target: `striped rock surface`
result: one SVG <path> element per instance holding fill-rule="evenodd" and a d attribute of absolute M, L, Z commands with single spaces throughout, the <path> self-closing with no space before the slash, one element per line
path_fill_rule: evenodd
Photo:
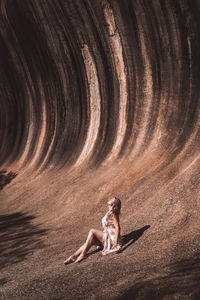
<path fill-rule="evenodd" d="M 0 4 L 0 164 L 0 227 L 1 272 L 0 283 L 2 299 L 197 299 L 200 293 L 199 286 L 200 271 L 199 263 L 200 153 L 200 92 L 199 88 L 200 68 L 200 2 L 185 0 L 116 0 L 72 0 L 49 1 L 19 0 L 2 0 Z M 122 200 L 121 229 L 125 242 L 124 249 L 120 254 L 103 257 L 98 251 L 78 265 L 63 266 L 64 259 L 83 243 L 90 228 L 101 228 L 101 219 L 107 209 L 107 200 L 115 195 Z"/>

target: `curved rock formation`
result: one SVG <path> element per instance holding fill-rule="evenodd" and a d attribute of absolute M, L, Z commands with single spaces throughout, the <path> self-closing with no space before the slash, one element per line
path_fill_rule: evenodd
<path fill-rule="evenodd" d="M 199 84 L 200 72 L 200 39 L 199 1 L 179 0 L 175 1 L 119 0 L 89 0 L 35 1 L 31 0 L 15 1 L 2 0 L 0 23 L 0 89 L 1 93 L 0 110 L 0 160 L 2 169 L 19 174 L 1 192 L 1 216 L 16 213 L 20 215 L 25 213 L 38 216 L 32 218 L 48 231 L 46 245 L 40 257 L 37 250 L 26 262 L 23 270 L 28 270 L 30 262 L 37 272 L 37 276 L 29 275 L 19 287 L 8 283 L 12 278 L 6 272 L 3 282 L 5 299 L 15 294 L 24 299 L 34 295 L 20 291 L 20 287 L 34 286 L 34 282 L 43 278 L 44 286 L 37 290 L 36 295 L 45 290 L 46 283 L 52 280 L 54 289 L 48 286 L 46 293 L 53 299 L 64 298 L 67 289 L 69 299 L 81 297 L 88 299 L 94 294 L 96 298 L 103 297 L 108 299 L 121 296 L 127 289 L 125 296 L 136 297 L 131 299 L 150 299 L 148 295 L 159 299 L 175 295 L 193 299 L 199 292 L 196 280 L 200 274 L 191 269 L 192 278 L 183 286 L 173 289 L 167 294 L 168 283 L 174 276 L 174 268 L 180 268 L 176 275 L 184 281 L 185 266 L 197 263 L 196 254 L 199 250 L 199 193 L 200 179 L 199 172 L 200 120 Z M 132 233 L 132 241 L 139 240 L 119 255 L 105 260 L 92 256 L 79 267 L 80 273 L 74 274 L 76 267 L 70 267 L 68 275 L 61 273 L 57 258 L 68 254 L 83 241 L 89 227 L 99 227 L 107 199 L 114 195 L 121 197 L 123 205 L 121 221 L 123 234 Z M 88 282 L 88 287 L 73 283 L 81 273 Z M 156 272 L 163 288 L 151 284 Z M 45 258 L 51 246 L 50 267 L 46 267 Z M 102 275 L 95 274 L 96 282 L 92 281 L 96 262 Z M 8 270 L 20 269 L 21 264 L 13 265 L 8 263 Z M 139 229 L 150 224 L 150 229 L 138 235 Z M 40 258 L 43 270 L 33 263 Z M 59 278 L 61 283 L 55 289 L 55 281 Z M 98 290 L 98 282 L 105 286 L 102 290 Z M 141 288 L 145 292 L 140 298 Z M 188 286 L 193 284 L 193 292 Z M 52 277 L 48 277 L 50 269 Z"/>

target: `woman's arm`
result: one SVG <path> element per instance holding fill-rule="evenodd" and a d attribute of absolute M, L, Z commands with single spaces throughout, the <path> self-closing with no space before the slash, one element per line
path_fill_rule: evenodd
<path fill-rule="evenodd" d="M 114 243 L 112 247 L 113 248 L 115 248 L 117 246 L 120 234 L 120 227 L 119 220 L 119 216 L 115 214 L 114 213 L 112 217 L 116 231 Z"/>

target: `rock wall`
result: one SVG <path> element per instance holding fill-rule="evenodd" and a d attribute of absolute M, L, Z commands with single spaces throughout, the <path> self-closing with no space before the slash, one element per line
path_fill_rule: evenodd
<path fill-rule="evenodd" d="M 168 276 L 175 283 L 173 275 L 183 276 L 188 264 L 199 251 L 199 219 L 200 112 L 199 89 L 200 67 L 200 5 L 199 1 L 179 0 L 95 0 L 62 0 L 58 1 L 42 0 L 2 0 L 0 4 L 0 113 L 1 213 L 5 224 L 11 215 L 11 220 L 28 213 L 28 220 L 34 220 L 35 225 L 29 228 L 37 228 L 39 222 L 48 232 L 48 245 L 71 252 L 82 240 L 89 228 L 99 227 L 109 197 L 117 196 L 122 199 L 121 225 L 123 234 L 128 234 L 137 228 L 133 240 L 139 240 L 134 246 L 134 252 L 129 248 L 109 267 L 111 271 L 103 278 L 96 276 L 100 282 L 117 291 L 130 289 L 127 295 L 140 292 L 146 281 L 133 286 L 132 280 L 139 280 L 142 268 L 157 266 L 186 259 L 183 268 Z M 78 275 L 72 272 L 68 288 L 73 299 L 80 296 L 72 287 Z M 193 276 L 187 283 L 194 286 L 195 295 L 200 293 L 195 280 L 200 275 L 192 267 Z M 182 299 L 190 299 L 188 289 L 183 285 L 178 294 Z M 169 279 L 161 273 L 163 289 L 160 295 L 166 295 L 165 286 Z M 83 298 L 88 299 L 91 285 L 86 289 L 80 288 Z M 47 295 L 59 295 L 61 299 L 64 294 L 55 288 Z M 59 271 L 52 268 L 51 280 L 60 277 Z M 93 275 L 93 265 L 90 271 L 82 269 L 86 278 Z M 148 279 L 148 287 L 154 282 L 156 291 L 158 288 L 151 275 Z M 99 266 L 103 273 L 108 266 L 102 261 Z M 126 264 L 126 283 L 122 270 Z M 47 277 L 46 262 L 43 261 L 44 272 Z M 143 228 L 149 228 L 141 238 Z M 100 298 L 99 289 L 93 292 Z M 36 267 L 38 276 L 44 275 Z M 105 295 L 109 296 L 109 290 L 105 289 Z M 134 272 L 130 262 L 135 266 Z M 66 238 L 69 243 L 66 249 Z"/>
<path fill-rule="evenodd" d="M 7 165 L 17 161 L 20 166 L 31 166 L 35 169 L 58 165 L 76 167 L 83 164 L 97 166 L 121 158 L 130 159 L 133 163 L 145 155 L 153 156 L 169 164 L 180 156 L 186 156 L 190 160 L 196 148 L 199 135 L 199 91 L 198 87 L 199 69 L 199 36 L 198 2 L 180 1 L 126 1 L 62 1 L 58 2 L 44 1 L 2 1 L 1 6 L 1 128 L 1 165 Z"/>

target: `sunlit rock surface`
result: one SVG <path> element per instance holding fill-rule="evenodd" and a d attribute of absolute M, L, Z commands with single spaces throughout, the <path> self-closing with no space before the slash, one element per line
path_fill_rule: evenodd
<path fill-rule="evenodd" d="M 0 248 L 2 255 L 0 262 L 2 269 L 0 281 L 3 299 L 63 299 L 176 299 L 198 299 L 199 292 L 199 236 L 200 138 L 200 103 L 199 99 L 200 57 L 200 4 L 198 0 L 151 0 L 101 1 L 83 0 L 41 1 L 27 0 L 2 0 L 0 4 L 0 142 L 0 206 Z M 118 255 L 102 257 L 100 252 L 90 256 L 79 265 L 63 266 L 63 260 L 83 242 L 90 228 L 101 228 L 101 219 L 106 211 L 107 199 L 114 196 L 122 198 L 122 210 L 121 219 L 122 235 L 126 235 L 125 249 Z"/>

